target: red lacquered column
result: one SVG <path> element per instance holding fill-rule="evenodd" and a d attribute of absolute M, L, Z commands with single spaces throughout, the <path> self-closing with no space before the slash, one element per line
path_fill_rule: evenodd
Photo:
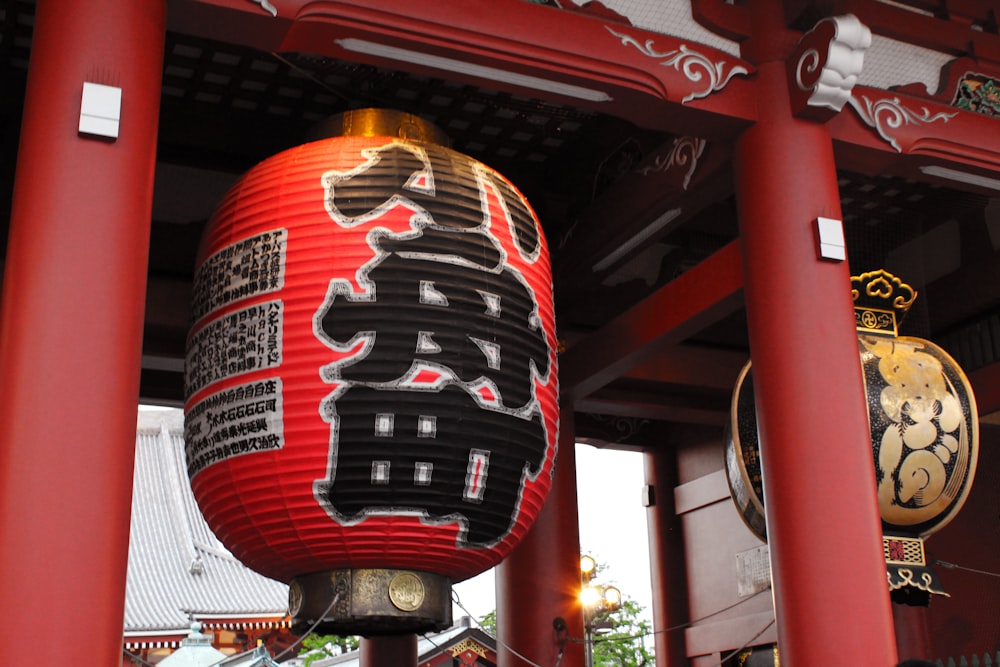
<path fill-rule="evenodd" d="M 686 565 L 682 525 L 675 509 L 674 490 L 677 485 L 676 455 L 672 448 L 666 448 L 662 451 L 647 452 L 644 456 L 645 481 L 651 492 L 652 503 L 647 509 L 651 579 L 655 658 L 657 667 L 680 667 L 687 665 L 684 627 L 689 620 Z"/>
<path fill-rule="evenodd" d="M 415 634 L 407 634 L 405 635 L 391 635 L 366 638 L 362 638 L 360 642 L 360 667 L 416 667 L 418 661 L 417 644 L 417 638 Z"/>
<path fill-rule="evenodd" d="M 0 574 L 0 606 L 26 622 L 58 629 L 58 640 L 12 642 L 6 649 L 10 663 L 67 664 L 78 661 L 84 649 L 88 665 L 120 665 L 142 331 L 162 60 L 165 35 L 165 3 L 161 0 L 97 4 L 84 0 L 38 0 L 0 309 Z M 78 131 L 84 81 L 122 88 L 120 133 L 116 141 L 80 137 Z"/>
<path fill-rule="evenodd" d="M 745 291 L 764 479 L 767 523 L 782 667 L 809 667 L 835 653 L 839 662 L 857 667 L 887 667 L 896 663 L 892 617 L 881 545 L 881 527 L 847 263 L 817 259 L 816 217 L 842 219 L 831 137 L 823 125 L 790 116 L 784 62 L 763 63 L 758 70 L 759 121 L 739 138 L 734 156 L 745 275 Z"/>
<path fill-rule="evenodd" d="M 929 660 L 932 654 L 928 617 L 928 607 L 899 604 L 892 604 L 897 649 L 902 659 L 918 659 Z"/>
<path fill-rule="evenodd" d="M 561 412 L 559 443 L 556 470 L 548 497 L 533 526 L 522 541 L 496 569 L 498 667 L 520 667 L 533 663 L 539 665 L 582 665 L 584 660 L 582 608 L 579 601 L 580 583 L 579 561 L 580 551 L 573 417 L 572 410 L 564 407 Z M 559 662 L 560 650 L 565 653 Z"/>

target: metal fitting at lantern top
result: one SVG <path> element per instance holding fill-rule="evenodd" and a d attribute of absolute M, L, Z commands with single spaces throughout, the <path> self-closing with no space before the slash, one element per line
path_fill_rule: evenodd
<path fill-rule="evenodd" d="M 313 140 L 335 137 L 359 136 L 364 137 L 394 137 L 403 140 L 425 142 L 447 147 L 451 144 L 448 136 L 437 126 L 413 114 L 389 109 L 366 108 L 353 110 L 338 114 L 318 123 L 309 134 L 308 139 Z"/>

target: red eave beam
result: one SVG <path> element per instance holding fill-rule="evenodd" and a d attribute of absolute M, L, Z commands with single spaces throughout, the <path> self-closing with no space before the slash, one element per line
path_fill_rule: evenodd
<path fill-rule="evenodd" d="M 644 391 L 635 392 L 615 389 L 603 389 L 575 401 L 573 406 L 580 412 L 621 417 L 646 419 L 723 427 L 730 412 L 728 402 L 723 400 L 710 404 L 705 399 L 698 397 L 661 396 Z"/>
<path fill-rule="evenodd" d="M 259 4 L 245 0 L 178 0 L 172 4 L 171 28 L 214 39 L 236 42 L 269 51 L 297 51 L 417 73 L 512 92 L 558 104 L 567 104 L 625 118 L 640 126 L 709 137 L 732 137 L 757 118 L 751 92 L 753 65 L 715 48 L 575 11 L 561 10 L 518 0 L 438 0 L 420 3 L 409 0 L 270 0 L 278 15 L 272 18 Z M 582 96 L 568 95 L 566 86 L 574 87 Z"/>
<path fill-rule="evenodd" d="M 621 378 L 629 380 L 667 383 L 705 391 L 720 391 L 731 392 L 734 388 L 740 372 L 749 359 L 749 355 L 741 351 L 726 350 L 691 344 L 674 345 L 665 353 L 655 356 L 625 373 Z"/>
<path fill-rule="evenodd" d="M 273 16 L 259 4 L 255 4 L 252 0 L 169 0 L 167 29 L 174 32 L 221 41 L 246 45 L 267 52 L 277 51 L 292 22 L 289 14 L 282 12 L 277 17 Z M 289 3 L 276 0 L 282 8 L 287 7 Z M 296 0 L 295 5 L 306 4 L 300 0 Z"/>
<path fill-rule="evenodd" d="M 835 143 L 839 167 L 855 168 L 866 173 L 889 171 L 898 175 L 917 176 L 917 167 L 927 165 L 942 165 L 965 171 L 978 171 L 987 175 L 1000 170 L 1000 134 L 995 131 L 995 119 L 933 100 L 903 93 L 856 85 L 852 92 L 852 100 L 827 125 Z M 924 174 L 919 180 L 929 180 Z"/>
<path fill-rule="evenodd" d="M 691 127 L 711 127 L 729 135 L 755 119 L 756 110 L 749 100 L 751 64 L 717 49 L 600 18 L 516 0 L 438 0 L 432 3 L 415 3 L 409 0 L 323 0 L 303 6 L 289 32 L 282 49 L 315 53 L 514 91 L 549 101 L 580 106 L 626 118 L 640 126 L 675 130 L 690 110 Z M 523 85 L 501 78 L 508 75 L 541 79 L 553 85 Z M 578 87 L 599 98 L 577 97 L 559 91 L 562 84 Z M 671 112 L 655 101 L 670 102 Z M 693 58 L 682 46 L 700 54 Z"/>
<path fill-rule="evenodd" d="M 562 395 L 569 399 L 579 399 L 588 395 L 672 346 L 682 342 L 708 325 L 736 311 L 742 305 L 743 271 L 739 241 L 734 241 L 569 349 L 560 359 L 560 386 Z"/>

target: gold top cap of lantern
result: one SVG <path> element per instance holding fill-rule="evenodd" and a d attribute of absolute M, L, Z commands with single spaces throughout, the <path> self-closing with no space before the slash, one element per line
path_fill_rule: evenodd
<path fill-rule="evenodd" d="M 362 136 L 369 137 L 381 136 L 394 137 L 409 141 L 425 142 L 448 147 L 450 142 L 446 134 L 432 123 L 412 114 L 396 110 L 375 108 L 366 108 L 346 111 L 332 116 L 321 122 L 310 132 L 310 137 L 314 139 L 337 137 Z"/>
<path fill-rule="evenodd" d="M 887 271 L 880 269 L 851 277 L 852 296 L 855 306 L 856 327 L 859 332 L 891 336 L 896 336 L 898 326 L 918 295 L 915 289 Z"/>

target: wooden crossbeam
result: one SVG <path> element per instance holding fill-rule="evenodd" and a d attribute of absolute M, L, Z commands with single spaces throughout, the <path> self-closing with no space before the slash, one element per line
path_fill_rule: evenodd
<path fill-rule="evenodd" d="M 734 241 L 569 349 L 560 359 L 560 383 L 563 396 L 573 399 L 584 397 L 709 325 L 736 311 L 742 304 L 743 275 L 740 242 Z"/>

